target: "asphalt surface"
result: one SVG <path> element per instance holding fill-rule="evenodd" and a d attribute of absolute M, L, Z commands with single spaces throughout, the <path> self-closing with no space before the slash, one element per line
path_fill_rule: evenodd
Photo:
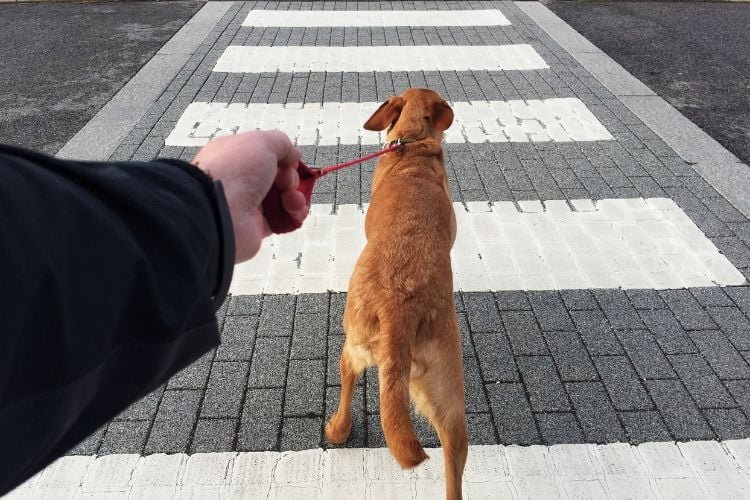
<path fill-rule="evenodd" d="M 544 2 L 554 12 L 700 127 L 746 163 L 750 163 L 750 21 L 750 4 L 687 2 L 556 2 Z"/>
<path fill-rule="evenodd" d="M 201 1 L 159 3 L 147 2 L 36 4 L 0 4 L 0 131 L 0 142 L 38 149 L 51 154 L 57 152 L 153 55 L 201 6 Z"/>

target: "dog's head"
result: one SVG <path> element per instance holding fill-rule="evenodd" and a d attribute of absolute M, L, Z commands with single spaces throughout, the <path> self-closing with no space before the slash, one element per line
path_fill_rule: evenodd
<path fill-rule="evenodd" d="M 432 90 L 412 88 L 407 90 L 400 95 L 389 98 L 377 109 L 364 125 L 365 130 L 378 131 L 388 129 L 388 141 L 401 138 L 406 139 L 422 140 L 430 138 L 440 142 L 444 131 L 449 128 L 453 121 L 454 115 L 452 109 L 438 93 Z"/>

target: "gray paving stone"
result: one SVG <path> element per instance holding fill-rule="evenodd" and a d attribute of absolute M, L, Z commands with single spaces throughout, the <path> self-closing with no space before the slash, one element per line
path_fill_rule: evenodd
<path fill-rule="evenodd" d="M 538 292 L 528 292 L 528 297 L 540 326 L 543 331 L 556 331 L 560 330 L 567 331 L 571 331 L 574 327 L 566 308 L 557 292 Z"/>
<path fill-rule="evenodd" d="M 377 369 L 373 368 L 366 369 L 364 375 L 365 386 L 366 404 L 365 408 L 367 413 L 380 413 L 379 384 Z"/>
<path fill-rule="evenodd" d="M 672 439 L 668 430 L 658 411 L 629 411 L 618 413 L 620 419 L 632 444 L 639 444 L 649 442 L 668 441 Z"/>
<path fill-rule="evenodd" d="M 221 334 L 221 342 L 216 351 L 216 359 L 222 361 L 228 361 L 232 360 L 243 361 L 247 361 L 251 359 L 256 336 L 256 331 L 258 320 L 256 316 L 227 316 Z"/>
<path fill-rule="evenodd" d="M 457 313 L 465 312 L 465 309 L 462 297 L 460 292 L 455 292 L 454 295 L 454 306 L 456 310 Z"/>
<path fill-rule="evenodd" d="M 330 297 L 329 316 L 329 335 L 344 334 L 342 323 L 346 298 L 346 294 L 342 293 L 332 293 Z"/>
<path fill-rule="evenodd" d="M 187 453 L 191 435 L 195 420 L 194 418 L 174 421 L 155 421 L 151 429 L 144 451 L 145 454 L 158 453 Z"/>
<path fill-rule="evenodd" d="M 619 290 L 600 289 L 593 292 L 611 326 L 615 329 L 636 329 L 643 328 L 643 324 L 635 309 L 630 302 L 627 296 L 623 290 Z"/>
<path fill-rule="evenodd" d="M 750 287 L 727 287 L 725 289 L 726 293 L 730 296 L 735 303 L 744 313 L 750 317 Z"/>
<path fill-rule="evenodd" d="M 723 382 L 724 386 L 728 389 L 733 397 L 739 404 L 747 416 L 750 415 L 750 380 L 725 380 Z"/>
<path fill-rule="evenodd" d="M 715 324 L 693 296 L 685 288 L 683 290 L 661 290 L 659 293 L 682 326 L 687 330 L 698 330 L 716 328 Z"/>
<path fill-rule="evenodd" d="M 600 382 L 574 382 L 565 384 L 576 414 L 588 442 L 604 443 L 621 441 L 625 441 L 625 434 L 612 405 L 603 386 Z"/>
<path fill-rule="evenodd" d="M 734 307 L 710 307 L 706 309 L 712 318 L 734 346 L 740 350 L 750 350 L 750 323 L 738 308 Z"/>
<path fill-rule="evenodd" d="M 735 379 L 750 378 L 750 367 L 738 351 L 734 348 L 726 337 L 722 332 L 714 330 L 700 331 L 689 332 L 690 337 L 694 341 L 700 352 L 720 379 Z"/>
<path fill-rule="evenodd" d="M 326 353 L 326 338 L 328 330 L 328 322 L 327 313 L 321 314 L 297 314 L 295 317 L 294 330 L 291 349 L 291 357 L 294 359 L 305 359 L 324 358 Z"/>
<path fill-rule="evenodd" d="M 294 451 L 319 448 L 321 444 L 322 417 L 302 418 L 284 418 L 281 435 L 280 451 Z"/>
<path fill-rule="evenodd" d="M 255 451 L 278 450 L 278 436 L 281 424 L 283 389 L 248 389 L 242 413 L 237 441 L 237 451 Z"/>
<path fill-rule="evenodd" d="M 554 363 L 551 356 L 535 356 L 531 357 L 521 356 L 516 359 L 523 380 L 524 386 L 529 397 L 531 407 L 534 412 L 563 411 L 569 410 L 570 406 Z"/>
<path fill-rule="evenodd" d="M 639 314 L 647 327 L 653 334 L 662 349 L 666 354 L 695 353 L 697 349 L 690 338 L 674 316 L 671 311 L 661 310 L 641 310 Z"/>
<path fill-rule="evenodd" d="M 522 291 L 511 290 L 513 291 L 501 291 L 493 293 L 499 310 L 501 311 L 524 310 L 530 310 L 531 306 L 525 293 Z"/>
<path fill-rule="evenodd" d="M 561 290 L 560 293 L 564 303 L 568 310 L 595 310 L 599 309 L 599 306 L 590 290 L 580 289 L 578 290 Z"/>
<path fill-rule="evenodd" d="M 292 334 L 293 314 L 295 307 L 295 296 L 291 295 L 267 295 L 264 298 L 258 329 L 258 336 L 288 336 Z"/>
<path fill-rule="evenodd" d="M 239 416 L 247 382 L 249 367 L 249 362 L 213 362 L 211 372 L 201 409 L 201 418 L 219 417 L 238 418 Z"/>
<path fill-rule="evenodd" d="M 623 330 L 616 333 L 627 354 L 641 378 L 647 379 L 675 378 L 676 375 L 652 334 L 646 330 Z"/>
<path fill-rule="evenodd" d="M 543 441 L 546 445 L 562 444 L 569 443 L 583 443 L 585 439 L 574 413 L 565 412 L 563 413 L 536 413 L 535 417 L 541 433 Z"/>
<path fill-rule="evenodd" d="M 702 306 L 707 307 L 713 306 L 720 307 L 732 307 L 734 304 L 721 287 L 701 287 L 699 288 L 690 288 L 690 292 L 698 301 Z"/>
<path fill-rule="evenodd" d="M 348 440 L 340 447 L 367 447 L 367 420 L 364 408 L 364 386 L 356 386 L 352 402 L 352 430 Z M 334 415 L 337 410 L 340 399 L 340 386 L 328 386 L 326 389 L 326 422 Z M 338 447 L 334 445 L 326 441 L 326 446 L 333 447 Z"/>
<path fill-rule="evenodd" d="M 542 334 L 537 323 L 535 315 L 530 311 L 505 311 L 501 313 L 503 323 L 507 332 L 514 354 L 519 355 L 544 355 L 548 353 L 544 341 Z"/>
<path fill-rule="evenodd" d="M 497 332 L 502 331 L 502 325 L 495 301 L 492 293 L 464 293 L 462 295 L 470 327 L 473 332 Z"/>
<path fill-rule="evenodd" d="M 382 448 L 386 447 L 386 444 L 380 420 L 380 414 L 371 414 L 367 416 L 367 425 L 368 447 L 373 448 Z"/>
<path fill-rule="evenodd" d="M 330 298 L 328 293 L 317 293 L 313 294 L 307 293 L 297 295 L 296 310 L 297 314 L 327 314 L 328 312 Z"/>
<path fill-rule="evenodd" d="M 599 379 L 597 373 L 579 336 L 573 332 L 545 332 L 544 335 L 558 370 L 563 381 L 591 381 Z"/>
<path fill-rule="evenodd" d="M 428 447 L 433 448 L 440 447 L 440 442 L 436 432 L 427 419 L 421 415 L 417 414 L 412 410 L 411 414 L 415 432 L 418 440 L 422 443 L 423 447 Z"/>
<path fill-rule="evenodd" d="M 661 415 L 676 440 L 714 439 L 715 435 L 682 384 L 679 380 L 648 380 L 646 384 Z"/>
<path fill-rule="evenodd" d="M 489 412 L 489 408 L 484 390 L 482 378 L 480 373 L 478 361 L 475 357 L 468 357 L 463 359 L 464 371 L 464 377 L 465 407 L 467 412 Z"/>
<path fill-rule="evenodd" d="M 652 409 L 653 405 L 637 374 L 626 357 L 622 356 L 595 356 L 593 360 L 615 408 L 619 410 L 639 410 Z"/>
<path fill-rule="evenodd" d="M 571 311 L 571 316 L 578 332 L 591 355 L 616 355 L 624 352 L 617 338 L 608 321 L 600 310 L 594 311 Z"/>
<path fill-rule="evenodd" d="M 258 295 L 234 295 L 229 298 L 229 304 L 227 314 L 230 316 L 244 316 L 249 315 L 256 316 L 260 314 L 262 297 Z"/>
<path fill-rule="evenodd" d="M 156 421 L 172 422 L 193 421 L 197 418 L 201 398 L 203 391 L 197 390 L 166 390 L 163 395 L 156 415 Z"/>
<path fill-rule="evenodd" d="M 527 399 L 524 393 L 522 385 L 517 383 L 500 383 L 486 385 L 493 417 L 497 427 L 498 437 L 501 444 L 518 444 L 523 445 L 540 444 L 541 440 Z"/>
<path fill-rule="evenodd" d="M 145 396 L 136 402 L 132 404 L 115 417 L 115 420 L 151 420 L 155 417 L 158 405 L 164 391 L 164 387 L 160 387 Z"/>
<path fill-rule="evenodd" d="M 497 439 L 495 435 L 495 427 L 490 413 L 467 413 L 466 416 L 470 445 L 493 445 L 497 443 Z"/>
<path fill-rule="evenodd" d="M 460 312 L 457 316 L 459 327 L 459 332 L 461 343 L 462 357 L 471 357 L 475 356 L 474 348 L 472 344 L 471 331 L 465 314 Z"/>
<path fill-rule="evenodd" d="M 248 383 L 248 387 L 283 387 L 285 384 L 289 354 L 289 338 L 269 338 L 259 337 L 256 342 L 251 365 Z"/>
<path fill-rule="evenodd" d="M 134 420 L 130 421 L 113 421 L 109 425 L 97 453 L 99 455 L 106 455 L 116 453 L 132 453 L 141 454 L 143 450 L 147 436 L 151 426 L 151 422 L 144 420 Z"/>
<path fill-rule="evenodd" d="M 205 419 L 201 418 L 198 421 L 190 447 L 191 453 L 205 453 L 226 452 L 233 451 L 238 419 Z"/>
<path fill-rule="evenodd" d="M 214 353 L 208 353 L 203 356 L 173 376 L 169 381 L 167 385 L 168 389 L 202 389 L 206 387 L 207 382 L 210 370 L 211 362 L 214 356 Z"/>
<path fill-rule="evenodd" d="M 286 390 L 284 406 L 284 416 L 302 416 L 307 417 L 323 415 L 325 379 L 324 360 L 290 360 L 289 371 L 286 382 Z"/>
<path fill-rule="evenodd" d="M 483 378 L 487 382 L 505 382 L 518 381 L 519 377 L 514 358 L 508 341 L 504 334 L 490 333 L 485 334 L 474 334 L 473 337 Z"/>
<path fill-rule="evenodd" d="M 737 406 L 735 402 L 724 387 L 719 379 L 700 354 L 688 354 L 684 355 L 673 355 L 668 358 L 688 391 L 699 407 L 704 408 L 725 408 Z"/>
<path fill-rule="evenodd" d="M 734 408 L 732 409 L 708 409 L 703 412 L 710 425 L 716 434 L 719 440 L 744 439 L 750 434 L 750 423 L 744 413 L 738 409 Z"/>

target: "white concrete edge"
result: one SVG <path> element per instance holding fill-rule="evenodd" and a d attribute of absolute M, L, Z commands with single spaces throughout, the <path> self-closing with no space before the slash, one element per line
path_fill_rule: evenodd
<path fill-rule="evenodd" d="M 750 218 L 750 168 L 724 147 L 598 48 L 541 3 L 534 1 L 514 1 L 516 5 L 545 31 L 554 41 L 560 45 L 640 119 L 660 137 L 685 161 L 692 164 L 693 168 L 721 194 L 746 216 Z"/>
<path fill-rule="evenodd" d="M 6 496 L 5 500 L 49 498 L 289 498 L 322 499 L 387 498 L 394 500 L 432 500 L 444 496 L 444 463 L 441 449 L 426 449 L 431 458 L 413 470 L 401 470 L 386 448 L 316 449 L 291 452 L 241 452 L 181 454 L 72 456 L 62 458 Z M 750 493 L 750 439 L 722 441 L 709 441 L 644 443 L 636 446 L 625 443 L 596 444 L 565 444 L 549 446 L 470 446 L 463 480 L 464 498 L 586 498 L 609 499 L 632 498 L 747 498 Z"/>
<path fill-rule="evenodd" d="M 234 2 L 207 2 L 138 72 L 102 109 L 57 152 L 57 157 L 84 160 L 105 160 L 114 152 L 129 132 L 145 114 L 166 88 L 209 33 L 232 6 Z"/>

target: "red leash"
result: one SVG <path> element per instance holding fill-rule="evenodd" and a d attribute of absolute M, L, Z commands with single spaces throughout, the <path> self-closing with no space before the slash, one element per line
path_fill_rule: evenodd
<path fill-rule="evenodd" d="M 415 140 L 399 139 L 386 144 L 383 150 L 349 161 L 322 168 L 310 167 L 300 160 L 297 170 L 300 180 L 297 190 L 303 194 L 309 207 L 314 185 L 317 179 L 332 172 L 363 162 L 402 148 L 406 144 Z M 268 222 L 271 229 L 274 233 L 281 234 L 293 231 L 302 225 L 292 219 L 283 208 L 281 201 L 281 190 L 274 184 L 262 203 L 263 213 Z"/>

